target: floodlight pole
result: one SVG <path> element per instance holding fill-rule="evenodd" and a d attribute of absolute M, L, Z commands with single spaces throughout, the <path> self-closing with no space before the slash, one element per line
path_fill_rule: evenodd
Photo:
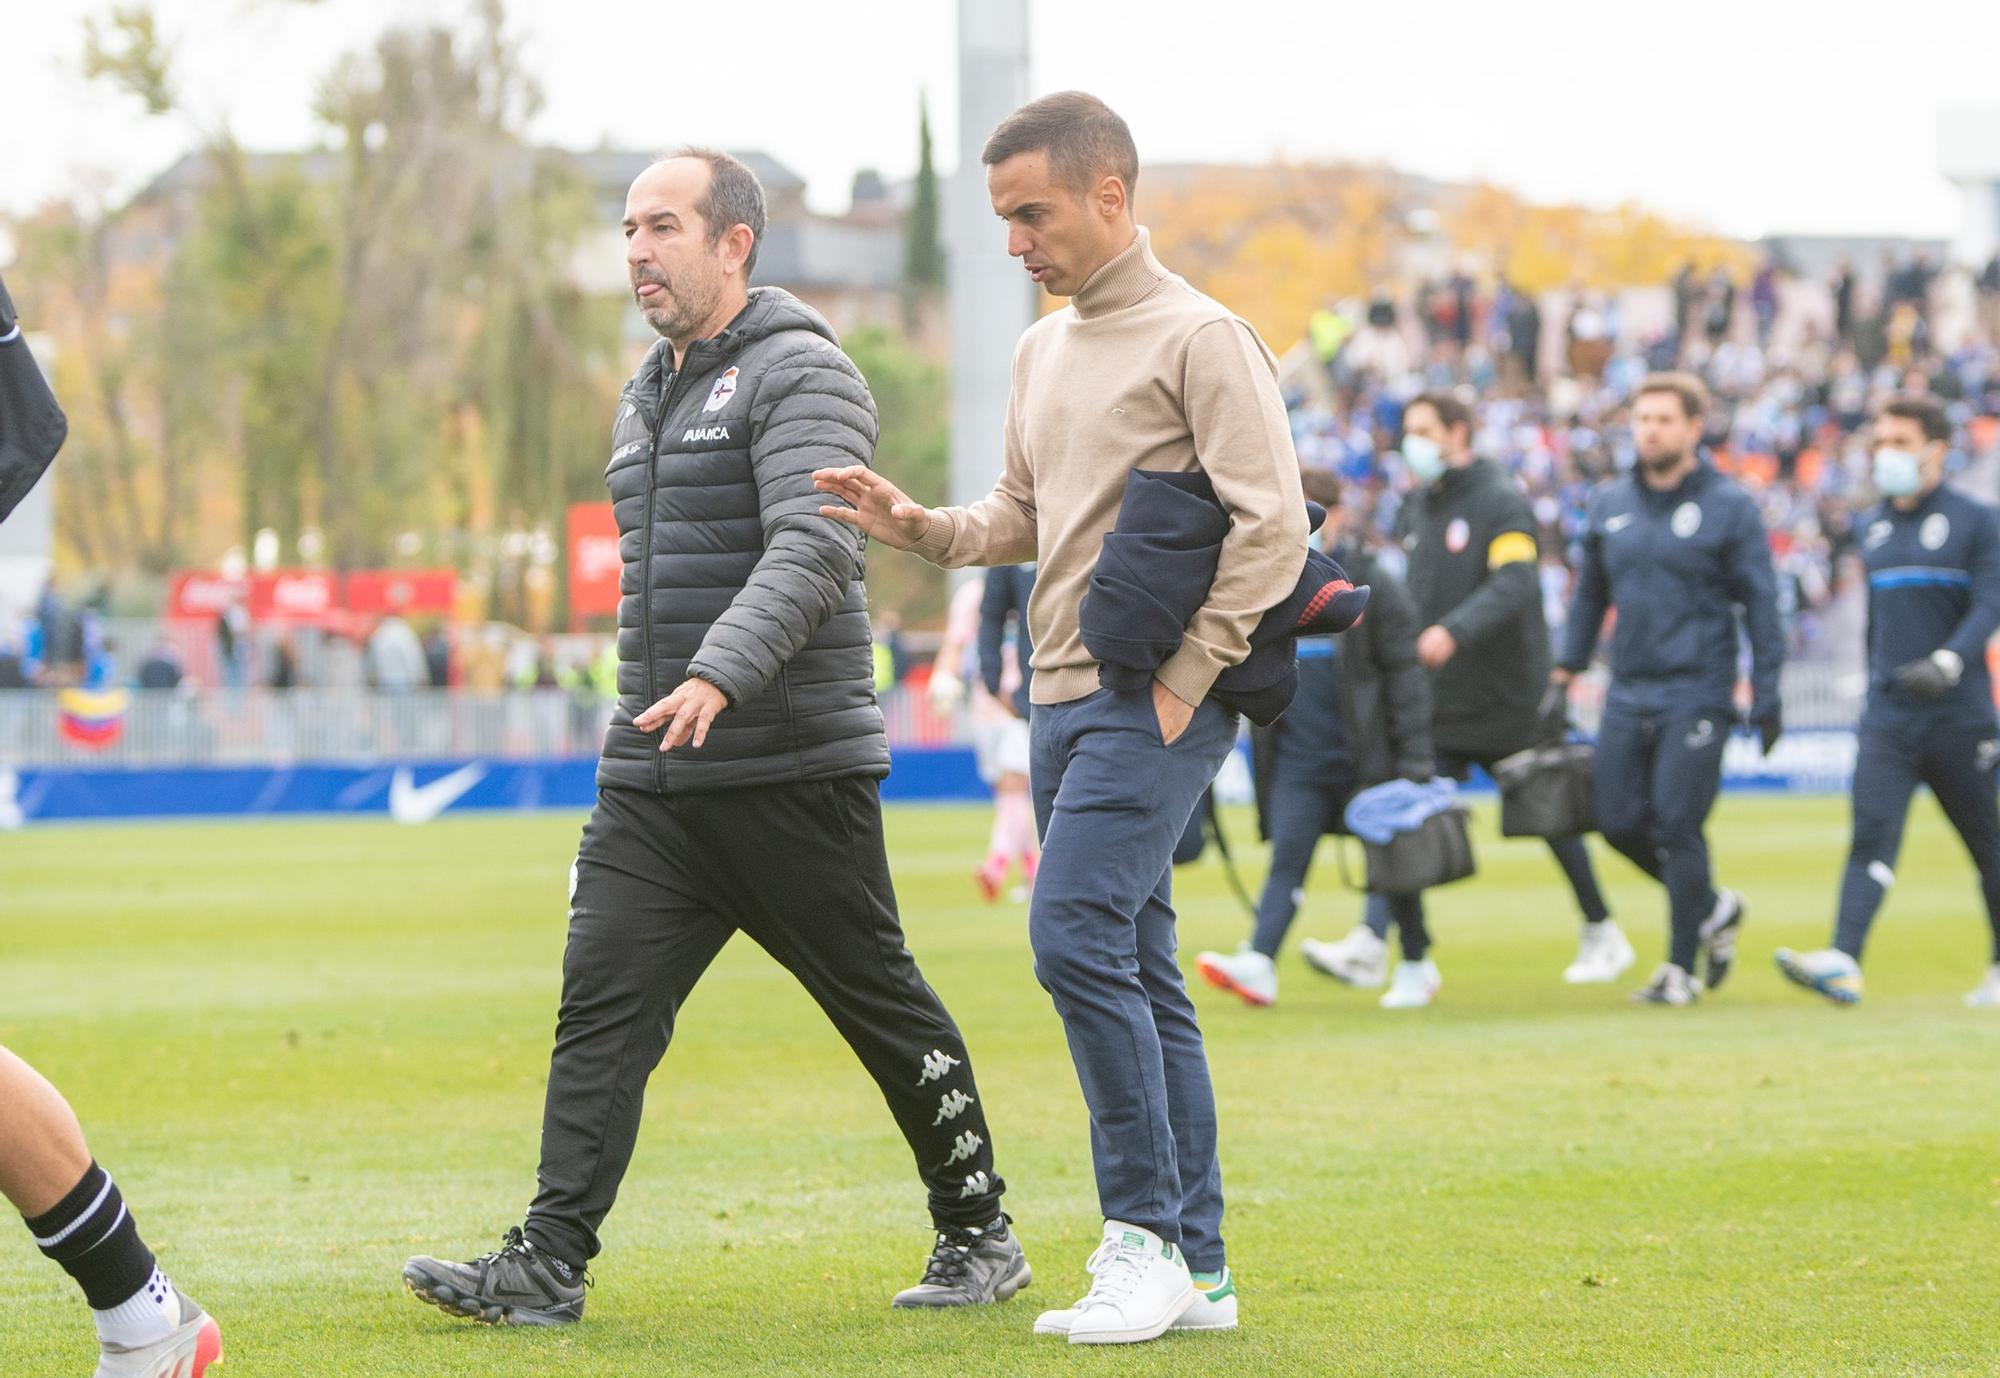
<path fill-rule="evenodd" d="M 1034 288 L 1017 263 L 1004 253 L 1004 228 L 992 213 L 980 160 L 981 147 L 995 125 L 1029 98 L 1027 0 L 958 0 L 959 108 L 956 167 L 947 184 L 946 231 L 952 374 L 950 501 L 960 505 L 985 496 L 999 475 L 1012 354 L 1018 338 L 1034 317 Z"/>

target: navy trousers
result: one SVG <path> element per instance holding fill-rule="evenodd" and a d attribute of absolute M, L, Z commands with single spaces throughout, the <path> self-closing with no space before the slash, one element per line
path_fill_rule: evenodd
<path fill-rule="evenodd" d="M 1203 703 L 1180 738 L 1164 745 L 1149 692 L 1100 691 L 1069 703 L 1035 706 L 1031 716 L 1031 786 L 1043 848 L 1030 907 L 1029 934 L 1037 976 L 1061 1017 L 1087 1109 L 1102 1216 L 1141 1226 L 1180 1244 L 1193 1270 L 1223 1268 L 1222 1199 L 1213 1095 L 1201 1032 L 1176 959 L 1175 915 L 1171 905 L 1171 859 L 1188 819 L 1237 739 L 1237 715 L 1212 701 Z"/>
<path fill-rule="evenodd" d="M 1289 766 L 1281 756 L 1270 787 L 1267 822 L 1271 847 L 1268 875 L 1257 906 L 1252 949 L 1275 958 L 1303 900 L 1304 884 L 1321 837 L 1336 828 L 1357 785 L 1352 777 Z M 1420 895 L 1368 896 L 1365 914 L 1369 926 L 1385 939 L 1390 920 L 1397 922 L 1403 959 L 1417 962 L 1425 956 L 1430 942 Z"/>
<path fill-rule="evenodd" d="M 1595 793 L 1600 831 L 1607 842 L 1667 889 L 1670 917 L 1669 961 L 1692 972 L 1700 943 L 1699 929 L 1717 902 L 1703 826 L 1719 790 L 1723 752 L 1735 718 L 1727 709 L 1682 708 L 1639 709 L 1607 703 L 1596 745 Z"/>
<path fill-rule="evenodd" d="M 1993 960 L 2000 963 L 2000 803 L 1995 797 L 1996 724 L 1992 721 L 1906 712 L 1885 712 L 1871 708 L 1863 717 L 1852 789 L 1853 841 L 1842 883 L 1834 946 L 1858 961 L 1888 886 L 1892 884 L 1911 797 L 1918 783 L 1928 785 L 1975 863 L 1993 937 Z"/>

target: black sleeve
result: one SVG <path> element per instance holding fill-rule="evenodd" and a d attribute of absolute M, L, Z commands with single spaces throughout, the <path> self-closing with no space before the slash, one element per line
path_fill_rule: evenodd
<path fill-rule="evenodd" d="M 1511 491 L 1496 491 L 1478 523 L 1487 573 L 1472 594 L 1438 621 L 1462 648 L 1503 633 L 1540 602 L 1539 553 L 1532 511 L 1524 496 Z"/>
<path fill-rule="evenodd" d="M 67 437 L 67 422 L 20 332 L 4 282 L 0 280 L 0 521 L 4 521 L 44 474 Z"/>
<path fill-rule="evenodd" d="M 989 571 L 984 580 L 977 640 L 977 657 L 981 678 L 988 692 L 996 699 L 1001 696 L 1002 662 L 1007 617 L 1014 601 L 1012 595 L 1013 569 L 1002 565 Z"/>
<path fill-rule="evenodd" d="M 1972 602 L 1943 648 L 1956 653 L 1965 665 L 1977 665 L 1983 661 L 1987 644 L 2000 626 L 2000 528 L 1996 528 L 1995 513 L 1982 507 L 1978 510 L 1978 521 L 1970 547 L 1969 570 Z"/>
<path fill-rule="evenodd" d="M 1573 673 L 1580 673 L 1587 669 L 1597 644 L 1610 599 L 1604 564 L 1598 505 L 1594 501 L 1580 543 L 1580 556 L 1572 602 L 1566 619 L 1563 651 L 1559 664 Z"/>
<path fill-rule="evenodd" d="M 1752 720 L 1760 718 L 1779 703 L 1779 676 L 1784 654 L 1784 637 L 1776 601 L 1776 583 L 1769 538 L 1753 498 L 1741 493 L 1736 528 L 1730 549 L 1731 596 L 1742 608 L 1752 656 Z"/>
<path fill-rule="evenodd" d="M 1429 679 L 1417 657 L 1416 638 L 1421 629 L 1415 604 L 1402 584 L 1378 567 L 1368 575 L 1372 590 L 1363 627 L 1367 633 L 1367 646 L 1383 678 L 1386 725 L 1396 773 L 1403 778 L 1428 778 L 1434 770 Z"/>

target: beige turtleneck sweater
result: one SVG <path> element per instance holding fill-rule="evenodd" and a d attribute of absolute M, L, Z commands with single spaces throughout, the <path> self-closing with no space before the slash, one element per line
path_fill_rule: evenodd
<path fill-rule="evenodd" d="M 1222 671 L 1247 657 L 1249 635 L 1263 613 L 1292 592 L 1304 564 L 1308 532 L 1299 471 L 1271 353 L 1247 324 L 1161 266 L 1142 227 L 1133 243 L 1092 275 L 1066 308 L 1045 316 L 1025 332 L 1015 352 L 1001 475 L 991 495 L 969 506 L 934 509 L 931 527 L 914 548 L 927 559 L 948 567 L 1039 561 L 1028 617 L 1034 640 L 1032 702 L 1060 704 L 1097 689 L 1097 667 L 1080 638 L 1079 609 L 1132 470 L 1204 471 L 1232 520 L 1210 594 L 1158 677 L 1183 701 L 1198 705 Z"/>

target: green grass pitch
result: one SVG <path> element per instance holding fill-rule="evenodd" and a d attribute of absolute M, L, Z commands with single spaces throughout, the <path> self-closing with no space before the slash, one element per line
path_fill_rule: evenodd
<path fill-rule="evenodd" d="M 1261 1011 L 1198 988 L 1222 1116 L 1228 1235 L 1244 1301 L 1242 1330 L 1087 1353 L 1029 1334 L 1036 1311 L 1073 1300 L 1098 1226 L 1081 1102 L 1055 1018 L 1029 967 L 1022 906 L 980 904 L 968 879 L 987 821 L 979 809 L 891 809 L 890 841 L 913 950 L 966 1031 L 1036 1283 L 1015 1302 L 972 1314 L 900 1315 L 886 1301 L 913 1278 L 930 1242 L 912 1164 L 872 1086 L 800 990 L 745 939 L 732 944 L 696 993 L 650 1094 L 638 1153 L 608 1231 L 584 1325 L 555 1333 L 457 1324 L 403 1292 L 398 1268 L 411 1252 L 466 1256 L 492 1246 L 530 1196 L 578 816 L 453 817 L 417 830 L 364 821 L 53 828 L 0 836 L 0 1037 L 65 1088 L 168 1270 L 223 1320 L 230 1375 L 1027 1374 L 2000 1374 L 2000 1015 L 1959 1007 L 1988 957 L 1974 874 L 1930 801 L 1921 801 L 1857 1010 L 1835 1009 L 1781 983 L 1771 949 L 1824 943 L 1847 835 L 1843 800 L 1730 797 L 1710 825 L 1720 873 L 1752 900 L 1738 975 L 1720 996 L 1691 1011 L 1628 1008 L 1624 994 L 1660 958 L 1662 896 L 1601 846 L 1598 865 L 1642 962 L 1617 988 L 1562 986 L 1575 918 L 1544 849 L 1498 840 L 1490 810 L 1477 820 L 1481 876 L 1432 897 L 1445 990 L 1432 1010 L 1391 1014 L 1283 956 L 1281 1003 Z M 17 1230 L 0 1230 L 0 1373 L 87 1374 L 95 1351 L 79 1293 Z M 1183 964 L 1246 929 L 1215 868 L 1181 876 Z M 1324 850 L 1300 932 L 1333 937 L 1358 913 Z"/>

